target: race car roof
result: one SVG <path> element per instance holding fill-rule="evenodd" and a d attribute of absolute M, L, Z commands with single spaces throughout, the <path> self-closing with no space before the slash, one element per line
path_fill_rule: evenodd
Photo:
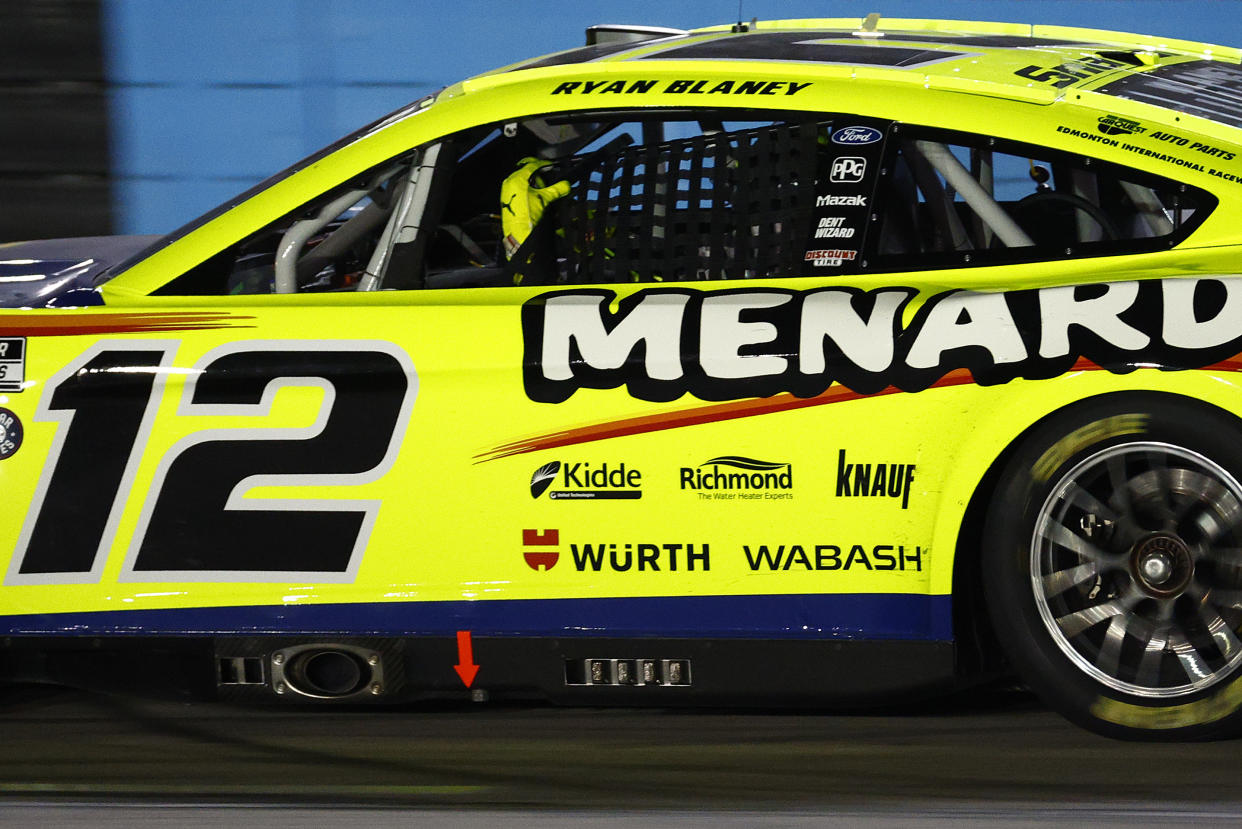
<path fill-rule="evenodd" d="M 1007 87 L 1015 97 L 1038 92 L 1086 89 L 1194 114 L 1236 127 L 1242 124 L 1242 50 L 1203 43 L 1102 30 L 1018 24 L 939 20 L 887 19 L 872 14 L 869 18 L 806 19 L 762 21 L 673 33 L 634 26 L 635 37 L 611 40 L 526 61 L 495 71 L 501 73 L 544 67 L 623 62 L 700 61 L 732 64 L 758 63 L 811 66 L 852 66 L 880 72 L 919 73 L 933 85 L 987 84 L 992 91 Z M 626 27 L 599 27 L 616 32 Z"/>

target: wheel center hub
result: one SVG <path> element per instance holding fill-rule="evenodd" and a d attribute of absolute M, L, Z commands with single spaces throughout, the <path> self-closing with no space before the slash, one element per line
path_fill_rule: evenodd
<path fill-rule="evenodd" d="M 1131 555 L 1131 569 L 1140 587 L 1152 596 L 1166 598 L 1180 594 L 1188 584 L 1193 573 L 1193 560 L 1185 543 L 1179 538 L 1169 535 L 1152 535 L 1137 543 Z"/>

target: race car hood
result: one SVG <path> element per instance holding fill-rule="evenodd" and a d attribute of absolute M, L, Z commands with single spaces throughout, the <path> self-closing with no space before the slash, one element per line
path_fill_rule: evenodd
<path fill-rule="evenodd" d="M 93 284 L 94 278 L 107 268 L 137 253 L 152 243 L 158 236 L 107 236 L 29 241 L 0 244 L 0 307 L 65 307 L 103 304 Z"/>

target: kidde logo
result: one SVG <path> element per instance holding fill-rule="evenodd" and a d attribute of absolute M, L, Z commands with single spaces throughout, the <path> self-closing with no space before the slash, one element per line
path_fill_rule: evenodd
<path fill-rule="evenodd" d="M 538 468 L 532 476 L 530 486 L 532 498 L 538 498 L 556 483 L 560 488 L 551 490 L 548 497 L 552 500 L 635 499 L 641 498 L 641 472 L 622 463 L 611 465 L 607 462 L 594 466 L 589 462 L 567 463 L 552 461 Z"/>
<path fill-rule="evenodd" d="M 559 548 L 559 531 L 555 529 L 540 530 L 530 529 L 522 529 L 523 558 L 530 568 L 537 571 L 549 571 L 558 563 L 560 550 L 543 548 Z"/>

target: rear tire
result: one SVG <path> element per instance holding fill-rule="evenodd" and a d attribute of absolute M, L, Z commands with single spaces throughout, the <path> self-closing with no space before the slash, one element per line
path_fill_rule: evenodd
<path fill-rule="evenodd" d="M 1212 739 L 1236 734 L 1242 724 L 1242 449 L 1242 430 L 1233 416 L 1195 401 L 1161 394 L 1117 394 L 1073 405 L 1032 430 L 1005 468 L 985 525 L 982 567 L 989 609 L 999 640 L 1023 680 L 1052 707 L 1086 728 L 1118 738 L 1165 740 Z"/>

